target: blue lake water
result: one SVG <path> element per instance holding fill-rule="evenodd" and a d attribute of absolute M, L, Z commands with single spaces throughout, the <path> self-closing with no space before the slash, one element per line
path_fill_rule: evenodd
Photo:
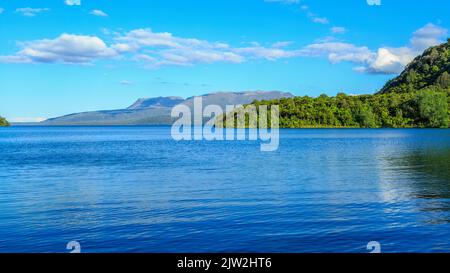
<path fill-rule="evenodd" d="M 259 143 L 250 141 L 218 142 L 175 142 L 170 138 L 170 127 L 12 127 L 0 129 L 0 252 L 68 252 L 65 245 L 70 241 L 79 241 L 84 252 L 368 252 L 366 246 L 369 241 L 379 241 L 383 252 L 450 252 L 450 130 L 282 130 L 279 151 L 266 153 L 261 152 Z"/>

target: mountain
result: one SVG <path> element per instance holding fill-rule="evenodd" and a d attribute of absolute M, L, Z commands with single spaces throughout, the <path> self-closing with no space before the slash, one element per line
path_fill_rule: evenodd
<path fill-rule="evenodd" d="M 179 97 L 159 97 L 155 98 L 145 99 L 146 98 L 139 99 L 133 104 L 127 108 L 132 110 L 149 108 L 154 107 L 173 107 L 183 102 L 184 100 L 183 98 Z"/>
<path fill-rule="evenodd" d="M 76 113 L 60 117 L 49 119 L 38 124 L 41 125 L 55 126 L 59 125 L 167 125 L 172 124 L 173 120 L 170 115 L 172 107 L 180 104 L 184 104 L 192 108 L 193 106 L 194 96 L 187 99 L 179 97 L 158 97 L 156 98 L 147 98 L 139 99 L 126 109 L 97 111 L 90 112 Z M 256 100 L 268 100 L 295 97 L 291 94 L 277 91 L 266 92 L 258 91 L 252 92 L 220 92 L 208 94 L 202 96 L 204 106 L 214 104 L 221 106 L 223 108 L 228 105 L 248 104 Z"/>
<path fill-rule="evenodd" d="M 220 92 L 208 94 L 202 96 L 204 106 L 211 105 L 218 105 L 225 110 L 225 105 L 240 105 L 249 104 L 255 101 L 269 100 L 285 98 L 291 98 L 295 96 L 290 93 L 275 91 L 266 92 L 262 91 L 255 91 L 253 92 L 236 92 L 232 93 L 228 92 Z M 190 97 L 183 102 L 183 104 L 189 106 L 192 110 L 194 99 L 194 97 Z"/>
<path fill-rule="evenodd" d="M 380 91 L 380 93 L 388 93 L 392 92 L 401 93 L 409 92 L 423 89 L 433 87 L 444 89 L 450 89 L 450 38 L 448 42 L 428 49 L 420 56 L 416 57 L 405 69 L 399 76 L 388 82 Z"/>

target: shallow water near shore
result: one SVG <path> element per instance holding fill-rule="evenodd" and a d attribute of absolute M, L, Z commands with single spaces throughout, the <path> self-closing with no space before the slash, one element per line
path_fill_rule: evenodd
<path fill-rule="evenodd" d="M 315 129 L 281 130 L 279 151 L 265 153 L 260 151 L 260 143 L 256 141 L 205 141 L 175 142 L 170 135 L 170 127 L 125 127 L 12 127 L 0 129 L 0 252 L 68 252 L 65 245 L 70 241 L 79 241 L 83 252 L 366 252 L 368 241 L 379 241 L 383 252 L 450 252 L 450 130 L 386 129 Z"/>

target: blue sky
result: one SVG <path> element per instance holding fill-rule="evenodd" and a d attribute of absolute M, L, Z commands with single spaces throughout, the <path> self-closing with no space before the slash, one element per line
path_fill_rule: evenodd
<path fill-rule="evenodd" d="M 402 70 L 404 66 L 427 47 L 444 41 L 448 37 L 450 1 L 436 0 L 419 1 L 403 0 L 350 0 L 340 1 L 318 0 L 154 0 L 150 1 L 90 0 L 0 0 L 0 114 L 13 121 L 32 121 L 82 111 L 125 108 L 138 98 L 175 95 L 185 97 L 219 91 L 271 90 L 289 91 L 297 95 L 317 96 L 323 93 L 334 95 L 339 92 L 354 94 L 372 93 L 382 87 L 384 83 Z"/>

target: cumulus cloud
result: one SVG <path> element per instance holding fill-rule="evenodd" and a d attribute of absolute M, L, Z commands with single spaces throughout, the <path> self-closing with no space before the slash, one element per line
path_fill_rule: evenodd
<path fill-rule="evenodd" d="M 108 17 L 108 13 L 107 15 L 104 11 L 96 9 L 94 10 L 93 10 L 89 13 L 92 15 L 102 17 Z"/>
<path fill-rule="evenodd" d="M 430 47 L 442 43 L 448 32 L 447 30 L 439 26 L 430 23 L 414 32 L 409 44 L 405 46 L 396 48 L 394 47 L 384 47 L 379 49 L 374 59 L 364 67 L 359 67 L 356 71 L 369 73 L 392 74 L 400 73 L 405 67 L 409 63 L 417 56 L 423 53 L 424 50 Z"/>
<path fill-rule="evenodd" d="M 42 12 L 49 11 L 49 9 L 47 8 L 33 8 L 27 7 L 25 8 L 20 8 L 16 9 L 16 13 L 19 13 L 23 15 L 23 16 L 32 17 Z"/>
<path fill-rule="evenodd" d="M 380 74 L 397 74 L 403 71 L 406 66 L 417 56 L 423 53 L 424 50 L 430 47 L 442 43 L 448 32 L 447 30 L 439 26 L 430 23 L 414 32 L 408 44 L 402 47 L 381 47 L 374 52 L 368 51 L 367 54 L 351 54 L 347 56 L 340 54 L 337 58 L 338 61 L 344 60 L 353 62 L 360 65 L 355 68 L 354 70 L 361 73 Z"/>
<path fill-rule="evenodd" d="M 81 5 L 81 0 L 65 0 L 65 4 L 71 6 L 77 6 Z"/>
<path fill-rule="evenodd" d="M 106 45 L 100 38 L 93 36 L 63 34 L 54 39 L 47 39 L 28 42 L 20 44 L 23 48 L 14 55 L 8 56 L 0 56 L 0 61 L 12 63 L 30 63 L 34 62 L 43 63 L 88 63 L 98 59 L 111 57 L 117 55 L 116 51 Z"/>
<path fill-rule="evenodd" d="M 158 33 L 154 32 L 150 29 L 137 29 L 115 38 L 116 42 L 112 47 L 118 51 L 124 53 L 150 51 L 150 56 L 148 52 L 137 54 L 133 59 L 151 63 L 156 66 L 171 65 L 185 66 L 200 63 L 227 62 L 236 63 L 243 62 L 242 57 L 235 53 L 227 43 L 213 42 L 191 38 L 174 37 L 171 33 L 165 32 Z"/>
<path fill-rule="evenodd" d="M 110 44 L 106 44 L 103 40 L 95 36 L 90 36 L 63 34 L 56 38 L 33 41 L 18 44 L 21 48 L 17 53 L 12 55 L 0 56 L 0 62 L 13 63 L 90 63 L 99 59 L 118 57 L 128 60 L 142 63 L 146 67 L 177 66 L 191 66 L 196 64 L 227 63 L 241 63 L 256 60 L 264 60 L 273 61 L 291 58 L 326 58 L 332 63 L 349 62 L 355 64 L 354 70 L 361 73 L 382 74 L 388 74 L 399 73 L 413 58 L 422 53 L 424 49 L 440 43 L 447 34 L 447 29 L 431 24 L 427 24 L 413 33 L 409 43 L 402 47 L 383 47 L 373 50 L 363 45 L 358 45 L 328 39 L 320 41 L 301 47 L 294 48 L 290 41 L 280 41 L 267 46 L 257 42 L 250 43 L 246 46 L 235 47 L 223 42 L 215 42 L 193 38 L 178 37 L 168 32 L 155 32 L 150 29 L 137 29 L 122 33 L 115 33 Z"/>
<path fill-rule="evenodd" d="M 258 43 L 253 43 L 249 46 L 243 47 L 233 47 L 225 43 L 213 42 L 191 38 L 184 38 L 178 37 L 166 32 L 160 33 L 154 32 L 150 29 L 136 29 L 115 38 L 116 43 L 110 46 L 118 52 L 134 54 L 133 60 L 142 61 L 154 66 L 172 65 L 185 66 L 202 63 L 214 63 L 219 62 L 240 63 L 252 60 L 264 60 L 275 61 L 281 59 L 300 57 L 326 57 L 331 62 L 335 63 L 347 61 L 357 63 L 366 63 L 376 55 L 366 47 L 360 47 L 346 43 L 332 43 L 332 42 L 312 44 L 299 49 L 286 49 L 293 43 L 284 41 L 273 43 L 269 48 Z"/>

